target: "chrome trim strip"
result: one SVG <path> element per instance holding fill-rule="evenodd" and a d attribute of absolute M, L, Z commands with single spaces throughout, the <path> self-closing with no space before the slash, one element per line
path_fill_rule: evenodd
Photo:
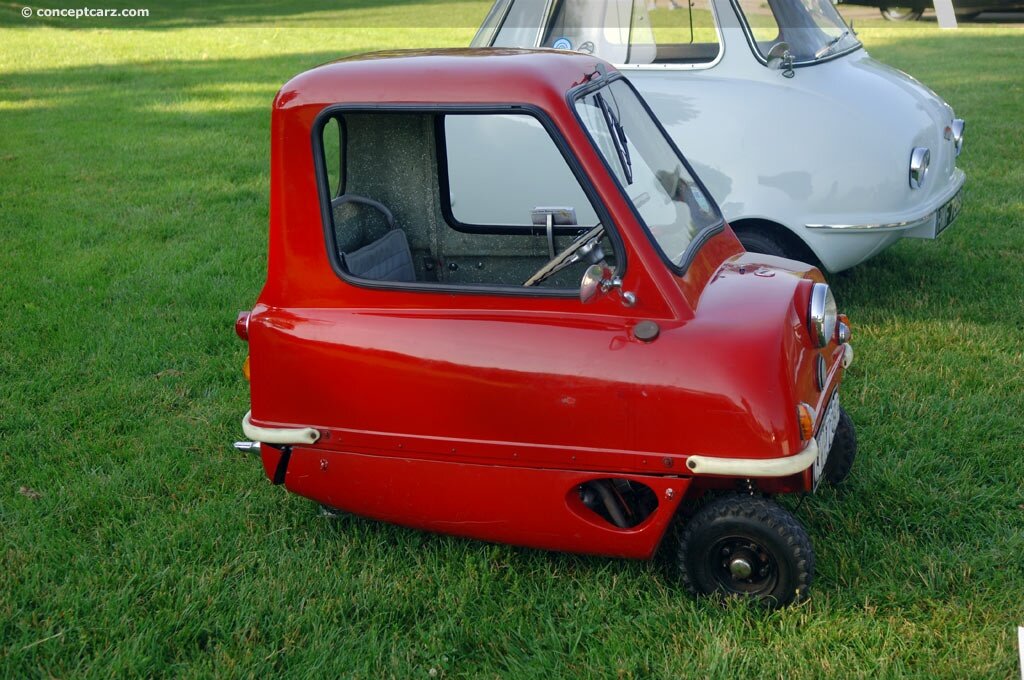
<path fill-rule="evenodd" d="M 808 224 L 804 226 L 809 229 L 852 230 L 877 231 L 882 230 L 888 230 L 907 229 L 919 226 L 926 223 L 936 216 L 938 208 L 924 217 L 913 220 L 891 223 L 867 224 L 854 225 L 848 224 Z"/>
<path fill-rule="evenodd" d="M 545 34 L 549 29 L 549 23 L 555 9 L 555 0 L 547 0 L 541 19 L 541 21 L 535 41 L 534 48 L 541 48 Z"/>

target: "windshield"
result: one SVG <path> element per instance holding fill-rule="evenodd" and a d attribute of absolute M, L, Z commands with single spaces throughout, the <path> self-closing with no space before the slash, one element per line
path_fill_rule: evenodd
<path fill-rule="evenodd" d="M 795 63 L 808 63 L 818 61 L 859 47 L 861 43 L 845 23 L 830 0 L 766 0 L 736 0 L 760 54 L 767 61 L 771 49 L 781 43 L 786 43 Z"/>
<path fill-rule="evenodd" d="M 601 88 L 578 97 L 575 102 L 576 111 L 598 150 L 603 156 L 664 256 L 676 266 L 681 266 L 688 247 L 698 233 L 708 227 L 721 224 L 723 219 L 717 207 L 657 125 L 631 87 L 621 78 Z"/>

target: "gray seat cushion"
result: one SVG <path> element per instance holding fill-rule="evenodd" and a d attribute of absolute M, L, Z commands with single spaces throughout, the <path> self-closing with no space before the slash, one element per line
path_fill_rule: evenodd
<path fill-rule="evenodd" d="M 351 274 L 358 277 L 375 280 L 402 282 L 414 282 L 416 278 L 411 252 L 406 235 L 401 229 L 393 229 L 377 240 L 353 252 L 343 254 L 344 263 Z"/>

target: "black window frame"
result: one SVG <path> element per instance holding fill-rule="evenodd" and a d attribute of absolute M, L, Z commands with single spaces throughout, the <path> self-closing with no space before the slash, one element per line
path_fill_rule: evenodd
<path fill-rule="evenodd" d="M 326 106 L 316 116 L 311 127 L 311 142 L 318 201 L 321 209 L 321 223 L 327 257 L 336 275 L 345 282 L 361 288 L 449 294 L 468 294 L 524 297 L 573 298 L 579 294 L 576 288 L 546 288 L 500 285 L 461 284 L 455 285 L 431 282 L 391 282 L 357 277 L 347 271 L 338 251 L 335 235 L 332 200 L 323 147 L 323 129 L 327 121 L 336 117 L 343 122 L 345 113 L 409 114 L 413 113 L 434 114 L 435 152 L 440 154 L 442 149 L 436 136 L 438 123 L 443 127 L 443 115 L 448 114 L 529 114 L 538 120 L 558 147 L 595 211 L 615 251 L 617 276 L 625 276 L 627 261 L 624 244 L 606 207 L 568 144 L 546 112 L 534 105 L 517 103 L 476 105 L 456 104 L 406 104 L 346 103 Z M 439 185 L 442 215 L 447 202 L 447 168 L 442 169 L 438 158 Z M 480 233 L 515 235 L 530 235 L 525 228 L 516 227 L 512 233 L 488 231 Z M 569 227 L 567 233 L 577 233 L 581 228 Z M 341 156 L 342 163 L 347 165 L 348 153 Z M 536 235 L 546 234 L 546 229 L 539 228 Z M 346 127 L 344 139 L 347 146 L 348 135 Z"/>
<path fill-rule="evenodd" d="M 566 94 L 566 101 L 595 152 L 601 159 L 606 171 L 616 185 L 624 202 L 628 205 L 638 224 L 662 261 L 678 276 L 684 276 L 701 248 L 712 238 L 724 231 L 727 223 L 720 207 L 652 110 L 630 81 L 620 72 L 596 75 L 589 81 L 573 88 Z M 705 196 L 714 206 L 721 218 L 718 222 L 705 227 L 695 235 L 685 249 L 679 264 L 674 263 L 664 251 L 639 212 L 614 171 L 576 109 L 576 102 L 584 96 L 620 80 L 634 93 L 641 105 L 668 142 L 673 150 Z"/>

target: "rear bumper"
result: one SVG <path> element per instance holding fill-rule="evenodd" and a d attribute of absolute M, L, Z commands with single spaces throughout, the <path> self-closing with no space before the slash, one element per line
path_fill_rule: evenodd
<path fill-rule="evenodd" d="M 917 214 L 908 216 L 902 216 L 898 219 L 884 220 L 874 223 L 827 223 L 805 224 L 807 229 L 819 231 L 849 233 L 873 233 L 900 232 L 903 237 L 935 238 L 951 223 L 958 213 L 966 176 L 962 171 L 957 170 L 948 189 L 931 202 L 924 210 Z M 956 210 L 951 214 L 950 208 L 955 206 Z"/>
<path fill-rule="evenodd" d="M 862 214 L 853 216 L 849 222 L 825 221 L 805 224 L 800 235 L 829 272 L 837 272 L 855 266 L 876 255 L 902 238 L 936 239 L 957 219 L 963 201 L 964 173 L 958 169 L 946 190 L 923 207 L 910 213 L 879 215 Z"/>
<path fill-rule="evenodd" d="M 314 428 L 307 427 L 303 428 L 273 428 L 254 425 L 251 420 L 251 410 L 244 415 L 242 422 L 242 428 L 246 436 L 254 442 L 283 445 L 308 444 L 313 444 L 320 438 L 320 432 Z"/>

